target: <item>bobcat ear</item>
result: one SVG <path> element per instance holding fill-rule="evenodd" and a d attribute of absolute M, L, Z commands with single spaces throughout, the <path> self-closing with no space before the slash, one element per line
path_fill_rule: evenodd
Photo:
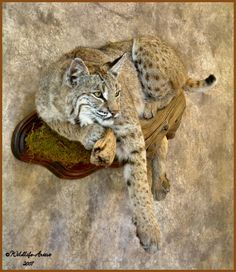
<path fill-rule="evenodd" d="M 89 75 L 89 71 L 84 62 L 80 58 L 77 58 L 73 59 L 68 70 L 66 71 L 64 81 L 69 87 L 72 87 L 77 85 L 78 78 L 83 75 Z"/>
<path fill-rule="evenodd" d="M 123 56 L 113 62 L 116 63 L 112 66 L 108 72 L 113 75 L 113 76 L 118 77 L 119 74 L 123 65 L 127 59 L 127 54 L 126 52 Z"/>

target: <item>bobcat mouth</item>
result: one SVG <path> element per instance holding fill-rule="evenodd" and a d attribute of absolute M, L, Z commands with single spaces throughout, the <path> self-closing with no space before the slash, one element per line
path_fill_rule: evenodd
<path fill-rule="evenodd" d="M 108 119 L 112 118 L 112 116 L 110 112 L 97 111 L 97 114 L 104 119 Z"/>

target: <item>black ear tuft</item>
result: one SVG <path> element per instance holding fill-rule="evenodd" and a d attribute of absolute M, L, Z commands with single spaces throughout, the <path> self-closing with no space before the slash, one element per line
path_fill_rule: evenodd
<path fill-rule="evenodd" d="M 127 58 L 127 54 L 126 53 L 124 54 L 120 57 L 113 61 L 112 66 L 108 72 L 114 76 L 117 77 L 119 74 L 123 65 L 125 62 Z"/>
<path fill-rule="evenodd" d="M 216 77 L 215 76 L 211 74 L 211 75 L 207 78 L 205 80 L 207 84 L 207 85 L 211 85 L 212 84 L 216 81 Z"/>

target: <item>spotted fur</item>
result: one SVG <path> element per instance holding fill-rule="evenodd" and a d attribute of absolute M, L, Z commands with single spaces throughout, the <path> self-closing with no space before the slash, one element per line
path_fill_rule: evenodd
<path fill-rule="evenodd" d="M 204 92 L 212 88 L 216 84 L 216 79 L 214 75 L 210 75 L 206 80 L 194 80 L 189 78 L 187 74 L 186 68 L 173 49 L 160 39 L 156 37 L 141 37 L 134 40 L 132 48 L 132 57 L 138 71 L 139 77 L 143 87 L 143 92 L 146 103 L 143 113 L 143 118 L 149 119 L 153 117 L 158 109 L 161 109 L 168 105 L 173 98 L 179 94 L 182 89 L 194 92 Z"/>
<path fill-rule="evenodd" d="M 128 190 L 133 211 L 133 217 L 137 230 L 137 234 L 144 249 L 153 253 L 158 249 L 160 242 L 160 231 L 154 211 L 153 194 L 155 199 L 159 200 L 164 198 L 169 189 L 166 174 L 165 163 L 168 143 L 165 137 L 159 146 L 152 146 L 155 150 L 150 158 L 145 149 L 145 143 L 140 124 L 139 118 L 152 118 L 158 109 L 165 107 L 183 88 L 195 91 L 200 88 L 210 87 L 215 83 L 215 76 L 210 76 L 204 81 L 196 82 L 188 78 L 185 68 L 173 50 L 158 38 L 148 37 L 142 37 L 132 40 L 109 44 L 99 49 L 85 48 L 79 47 L 61 57 L 58 61 L 46 68 L 40 83 L 40 88 L 36 96 L 36 107 L 40 116 L 53 129 L 61 135 L 71 140 L 78 141 L 84 145 L 86 149 L 91 150 L 98 139 L 102 138 L 107 127 L 112 128 L 117 140 L 117 148 L 116 153 L 117 157 L 124 165 L 124 177 Z"/>

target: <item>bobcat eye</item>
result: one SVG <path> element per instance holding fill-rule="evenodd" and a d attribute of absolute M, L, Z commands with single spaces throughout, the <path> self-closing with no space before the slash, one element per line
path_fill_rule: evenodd
<path fill-rule="evenodd" d="M 101 98 L 102 96 L 102 92 L 97 92 L 93 93 L 96 97 Z"/>
<path fill-rule="evenodd" d="M 118 97 L 120 95 L 120 91 L 118 91 L 115 93 L 115 97 Z"/>

